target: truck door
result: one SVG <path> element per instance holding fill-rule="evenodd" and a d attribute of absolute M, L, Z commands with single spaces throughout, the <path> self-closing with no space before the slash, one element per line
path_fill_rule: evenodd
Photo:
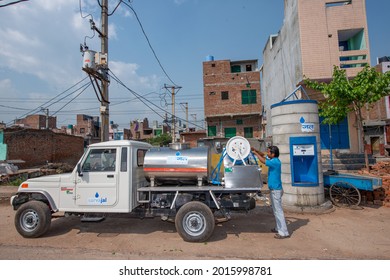
<path fill-rule="evenodd" d="M 118 162 L 121 162 L 116 158 L 118 157 L 117 148 L 92 148 L 89 152 L 85 159 L 81 164 L 82 175 L 78 177 L 76 184 L 76 199 L 75 201 L 76 205 L 85 206 L 111 206 L 117 204 L 118 194 Z"/>

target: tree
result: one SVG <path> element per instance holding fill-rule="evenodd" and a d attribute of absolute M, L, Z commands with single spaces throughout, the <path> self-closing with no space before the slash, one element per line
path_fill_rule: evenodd
<path fill-rule="evenodd" d="M 161 134 L 152 138 L 151 138 L 146 141 L 154 146 L 167 146 L 170 142 L 171 144 L 172 137 L 168 134 L 165 133 Z"/>
<path fill-rule="evenodd" d="M 324 123 L 331 124 L 337 124 L 346 117 L 350 112 L 354 112 L 356 117 L 359 131 L 362 138 L 362 143 L 366 144 L 363 126 L 362 108 L 367 104 L 371 105 L 381 99 L 381 98 L 390 94 L 390 72 L 382 73 L 378 72 L 373 68 L 366 66 L 353 78 L 348 78 L 344 69 L 340 69 L 334 65 L 332 80 L 328 83 L 320 83 L 314 80 L 306 79 L 305 83 L 308 87 L 321 92 L 324 94 L 325 99 L 319 102 L 319 115 L 324 118 Z M 365 157 L 365 162 L 367 170 L 369 169 L 368 156 L 366 149 L 364 149 Z"/>

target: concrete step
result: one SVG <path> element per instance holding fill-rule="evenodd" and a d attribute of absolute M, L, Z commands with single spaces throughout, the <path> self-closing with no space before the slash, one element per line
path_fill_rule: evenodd
<path fill-rule="evenodd" d="M 336 153 L 338 154 L 334 154 L 332 160 L 333 164 L 333 168 L 331 168 L 331 160 L 329 155 L 322 155 L 322 164 L 323 170 L 331 170 L 329 169 L 338 170 L 359 170 L 363 168 L 365 168 L 365 155 L 363 154 L 344 154 Z M 376 163 L 376 159 L 371 155 L 368 155 L 369 166 L 370 165 L 372 165 Z"/>

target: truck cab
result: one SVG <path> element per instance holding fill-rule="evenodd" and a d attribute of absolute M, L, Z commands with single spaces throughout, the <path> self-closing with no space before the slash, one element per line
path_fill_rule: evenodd
<path fill-rule="evenodd" d="M 39 199 L 48 203 L 52 212 L 62 211 L 69 212 L 75 211 L 80 212 L 117 212 L 122 213 L 131 212 L 132 209 L 138 206 L 137 199 L 137 189 L 140 187 L 145 187 L 148 183 L 145 178 L 143 168 L 143 163 L 145 154 L 151 145 L 141 142 L 125 140 L 98 143 L 90 145 L 74 169 L 72 173 L 57 175 L 53 175 L 30 179 L 23 183 L 18 190 L 18 196 L 14 197 L 11 204 L 16 208 L 28 197 L 39 197 Z"/>

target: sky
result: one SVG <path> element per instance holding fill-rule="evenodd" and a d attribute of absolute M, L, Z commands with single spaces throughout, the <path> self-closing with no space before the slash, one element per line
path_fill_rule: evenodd
<path fill-rule="evenodd" d="M 111 80 L 109 88 L 110 120 L 119 125 L 119 129 L 128 128 L 131 121 L 148 118 L 150 124 L 154 121 L 161 123 L 166 113 L 172 113 L 172 101 L 169 87 L 175 85 L 181 88 L 175 93 L 175 115 L 185 120 L 185 104 L 188 104 L 189 127 L 204 128 L 202 62 L 211 54 L 216 60 L 225 59 L 235 60 L 258 59 L 262 65 L 262 51 L 270 34 L 276 34 L 283 26 L 284 0 L 123 0 L 134 9 L 142 26 L 144 33 L 133 11 L 123 3 L 115 9 L 119 0 L 109 0 L 109 44 L 109 70 L 116 78 Z M 86 44 L 90 50 L 100 51 L 100 37 L 90 27 L 90 19 L 100 28 L 100 7 L 97 0 L 31 0 L 0 8 L 0 122 L 11 125 L 15 119 L 34 113 L 44 114 L 43 109 L 49 109 L 49 115 L 57 116 L 57 127 L 76 124 L 76 114 L 99 116 L 100 105 L 92 86 L 87 87 L 88 83 L 87 75 L 82 69 L 83 58 L 79 44 Z M 390 0 L 366 0 L 367 17 L 372 66 L 376 65 L 376 57 L 390 56 L 389 16 Z M 0 0 L 0 6 L 15 1 L 11 0 Z"/>

